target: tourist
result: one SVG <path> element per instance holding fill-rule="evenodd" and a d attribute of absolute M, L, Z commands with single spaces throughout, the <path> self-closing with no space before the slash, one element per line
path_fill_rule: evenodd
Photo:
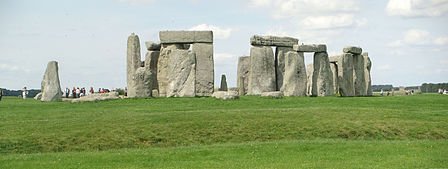
<path fill-rule="evenodd" d="M 25 100 L 28 93 L 26 85 L 23 89 L 22 94 L 23 100 L 24 98 Z"/>
<path fill-rule="evenodd" d="M 443 94 L 443 90 L 440 88 L 439 87 L 438 92 L 439 94 Z"/>
<path fill-rule="evenodd" d="M 383 89 L 381 89 L 380 94 L 382 96 L 384 96 L 384 92 Z"/>
<path fill-rule="evenodd" d="M 72 93 L 73 98 L 76 98 L 76 88 L 74 87 L 73 86 Z"/>
<path fill-rule="evenodd" d="M 71 90 L 67 87 L 66 86 L 65 93 L 66 98 L 69 98 L 70 91 Z"/>
<path fill-rule="evenodd" d="M 91 87 L 89 92 L 91 93 L 89 94 L 94 94 L 94 91 L 93 87 Z"/>
<path fill-rule="evenodd" d="M 76 90 L 75 94 L 76 92 L 76 98 L 79 98 L 80 96 L 80 92 L 81 92 L 79 87 L 77 87 Z"/>
<path fill-rule="evenodd" d="M 448 90 L 444 89 L 443 92 L 443 94 L 447 95 L 448 94 Z"/>

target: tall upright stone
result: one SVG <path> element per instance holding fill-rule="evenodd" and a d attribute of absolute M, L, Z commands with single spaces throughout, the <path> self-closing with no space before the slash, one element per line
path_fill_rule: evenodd
<path fill-rule="evenodd" d="M 145 60 L 145 69 L 152 74 L 151 81 L 152 84 L 150 88 L 151 90 L 155 90 L 158 89 L 157 74 L 157 64 L 160 53 L 159 51 L 149 51 L 146 53 Z"/>
<path fill-rule="evenodd" d="M 273 51 L 271 47 L 263 46 L 252 46 L 250 53 L 250 69 L 248 89 L 248 95 L 259 95 L 264 92 L 270 92 L 276 90 L 275 67 L 274 59 L 274 55 Z"/>
<path fill-rule="evenodd" d="M 283 79 L 285 71 L 285 56 L 287 52 L 292 51 L 293 51 L 293 48 L 291 47 L 284 47 L 278 46 L 280 47 L 276 47 L 275 60 L 276 81 L 277 82 L 276 86 L 276 90 L 280 90 L 283 84 Z"/>
<path fill-rule="evenodd" d="M 214 69 L 213 48 L 213 44 L 211 43 L 194 43 L 192 46 L 192 51 L 195 52 L 196 58 L 196 95 L 199 96 L 210 96 L 213 94 L 214 86 Z"/>
<path fill-rule="evenodd" d="M 168 67 L 167 71 L 168 77 L 168 84 L 166 90 L 166 97 L 194 97 L 196 92 L 195 87 L 196 72 L 195 74 L 196 66 L 196 57 L 194 52 L 187 50 L 178 49 L 174 49 L 170 55 L 168 62 Z"/>
<path fill-rule="evenodd" d="M 367 52 L 365 52 L 362 54 L 364 57 L 365 74 L 365 82 L 366 86 L 367 96 L 372 96 L 373 94 L 371 83 L 371 75 L 370 73 L 372 64 Z"/>
<path fill-rule="evenodd" d="M 366 84 L 365 77 L 365 63 L 364 56 L 359 54 L 357 54 L 353 56 L 353 62 L 354 72 L 353 76 L 355 92 L 355 96 L 366 96 L 367 94 Z"/>
<path fill-rule="evenodd" d="M 140 44 L 139 38 L 136 34 L 132 33 L 128 38 L 127 43 L 127 83 L 128 95 L 129 97 L 129 93 L 133 93 L 136 93 L 135 88 L 135 84 L 133 78 L 134 75 L 138 68 L 141 67 L 141 63 Z M 131 95 L 132 98 L 132 94 Z"/>
<path fill-rule="evenodd" d="M 334 94 L 333 87 L 333 80 L 332 73 L 330 68 L 330 64 L 327 52 L 315 52 L 314 57 L 314 66 L 312 88 L 312 95 L 315 96 L 330 96 Z"/>
<path fill-rule="evenodd" d="M 306 96 L 306 86 L 307 78 L 305 65 L 304 60 L 304 56 L 303 52 L 299 52 L 291 51 L 286 53 L 285 60 L 283 82 L 282 84 L 281 91 L 282 91 L 284 96 Z"/>
<path fill-rule="evenodd" d="M 345 53 L 340 56 L 340 61 L 338 64 L 338 78 L 339 94 L 342 96 L 354 96 L 355 92 L 353 78 L 353 54 L 347 53 Z"/>
<path fill-rule="evenodd" d="M 335 62 L 330 62 L 330 68 L 332 73 L 333 81 L 333 91 L 335 95 L 339 93 L 337 93 L 338 89 L 338 70 L 337 63 Z"/>
<path fill-rule="evenodd" d="M 240 95 L 246 95 L 248 91 L 248 81 L 249 77 L 250 61 L 250 57 L 248 56 L 243 56 L 238 59 L 237 77 L 237 86 L 239 94 Z"/>
<path fill-rule="evenodd" d="M 55 61 L 50 61 L 47 66 L 41 85 L 41 93 L 42 91 L 41 101 L 48 101 L 46 102 L 53 101 L 61 101 L 62 99 L 62 91 L 60 86 L 60 82 L 58 72 L 58 63 Z"/>
<path fill-rule="evenodd" d="M 162 44 L 159 57 L 158 59 L 157 68 L 157 79 L 159 91 L 159 95 L 160 97 L 164 97 L 168 96 L 166 90 L 168 86 L 168 82 L 169 74 L 168 72 L 169 60 L 171 53 L 175 50 L 184 48 L 184 45 L 180 44 Z"/>
<path fill-rule="evenodd" d="M 219 91 L 228 91 L 227 83 L 226 78 L 227 77 L 223 74 L 222 73 L 221 80 Z"/>

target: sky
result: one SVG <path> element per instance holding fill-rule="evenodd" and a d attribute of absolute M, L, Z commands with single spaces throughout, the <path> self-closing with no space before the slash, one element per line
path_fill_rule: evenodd
<path fill-rule="evenodd" d="M 237 62 L 239 56 L 248 56 L 251 47 L 249 39 L 254 35 L 290 36 L 299 39 L 299 43 L 311 44 L 322 43 L 326 44 L 330 56 L 341 54 L 344 46 L 358 46 L 368 53 L 372 61 L 372 84 L 391 84 L 395 86 L 407 86 L 431 83 L 448 82 L 448 0 L 269 0 L 228 0 L 222 1 L 190 0 L 46 0 L 0 0 L 0 88 L 19 89 L 25 87 L 39 89 L 48 62 L 53 60 L 58 61 L 61 87 L 83 87 L 124 88 L 126 84 L 126 42 L 129 35 L 134 32 L 139 36 L 142 49 L 142 58 L 145 53 L 144 41 L 159 41 L 158 32 L 162 30 L 213 30 L 214 37 L 215 87 L 219 84 L 221 74 L 226 74 L 228 86 L 236 86 Z M 312 63 L 312 54 L 305 54 L 306 65 Z"/>

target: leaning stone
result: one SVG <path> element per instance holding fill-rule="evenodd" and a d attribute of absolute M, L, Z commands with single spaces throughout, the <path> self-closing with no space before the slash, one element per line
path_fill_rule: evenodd
<path fill-rule="evenodd" d="M 281 88 L 281 92 L 282 91 L 284 96 L 306 96 L 306 86 L 307 78 L 305 65 L 304 60 L 304 56 L 302 52 L 295 52 L 291 51 L 286 54 L 285 61 L 285 72 L 283 80 L 283 84 Z"/>
<path fill-rule="evenodd" d="M 160 43 L 156 43 L 151 41 L 146 41 L 145 44 L 148 51 L 160 51 L 161 45 Z"/>
<path fill-rule="evenodd" d="M 366 96 L 367 94 L 366 84 L 365 77 L 365 68 L 364 64 L 365 64 L 364 56 L 362 55 L 354 55 L 353 59 L 354 75 L 353 79 L 354 83 L 355 92 L 355 96 Z"/>
<path fill-rule="evenodd" d="M 179 43 L 190 43 L 188 44 L 195 43 L 213 43 L 213 32 L 211 31 L 160 31 L 159 34 L 160 41 L 162 44 Z"/>
<path fill-rule="evenodd" d="M 312 86 L 312 96 L 330 96 L 334 94 L 333 87 L 333 79 L 327 52 L 316 52 L 314 55 L 314 66 Z"/>
<path fill-rule="evenodd" d="M 213 48 L 213 44 L 211 43 L 194 43 L 192 46 L 192 51 L 195 53 L 196 57 L 196 91 L 196 95 L 199 96 L 211 96 L 214 90 L 214 65 Z"/>
<path fill-rule="evenodd" d="M 353 46 L 350 46 L 343 48 L 343 52 L 346 53 L 350 53 L 356 55 L 360 55 L 362 52 L 362 48 Z"/>
<path fill-rule="evenodd" d="M 238 93 L 234 91 L 217 91 L 213 93 L 212 96 L 213 97 L 217 99 L 226 100 L 231 100 L 238 99 L 239 97 Z"/>
<path fill-rule="evenodd" d="M 220 86 L 219 91 L 228 91 L 226 77 L 223 73 L 221 77 L 221 82 Z"/>
<path fill-rule="evenodd" d="M 47 66 L 41 85 L 41 89 L 42 95 L 41 101 L 61 101 L 62 99 L 62 91 L 60 86 L 60 82 L 58 72 L 58 62 L 54 61 L 50 61 Z"/>
<path fill-rule="evenodd" d="M 42 92 L 38 93 L 34 98 L 36 100 L 41 100 L 42 96 Z"/>
<path fill-rule="evenodd" d="M 264 47 L 258 46 L 252 46 L 250 53 L 250 63 L 248 91 L 248 95 L 259 95 L 263 92 L 270 92 L 276 90 L 275 69 L 274 59 L 274 55 L 273 51 L 271 47 L 263 46 Z"/>
<path fill-rule="evenodd" d="M 196 57 L 194 52 L 187 50 L 174 49 L 172 52 L 169 59 L 168 70 L 168 85 L 166 91 L 166 97 L 195 97 L 195 84 L 196 76 L 195 72 L 196 68 Z"/>
<path fill-rule="evenodd" d="M 339 88 L 338 91 L 341 96 L 354 96 L 355 90 L 354 91 L 353 72 L 353 55 L 348 53 L 345 53 L 341 55 L 340 61 L 338 64 L 338 84 Z"/>
<path fill-rule="evenodd" d="M 289 37 L 285 37 L 269 36 L 263 36 L 255 35 L 250 38 L 251 45 L 256 46 L 275 46 L 292 47 L 297 44 L 298 44 L 298 39 Z"/>
<path fill-rule="evenodd" d="M 371 83 L 371 75 L 370 73 L 372 64 L 367 52 L 365 52 L 362 54 L 364 58 L 364 62 L 365 70 L 364 69 L 365 76 L 365 80 L 367 96 L 372 96 L 373 94 Z"/>
<path fill-rule="evenodd" d="M 290 47 L 276 47 L 275 60 L 276 81 L 276 90 L 279 91 L 283 84 L 283 78 L 285 71 L 285 57 L 286 53 L 294 50 Z"/>
<path fill-rule="evenodd" d="M 243 56 L 238 59 L 237 77 L 237 86 L 240 97 L 242 95 L 246 95 L 248 90 L 249 68 L 250 70 L 250 57 L 248 56 Z"/>
<path fill-rule="evenodd" d="M 157 80 L 159 92 L 159 96 L 162 97 L 166 97 L 166 89 L 168 85 L 168 78 L 169 76 L 168 71 L 169 59 L 171 54 L 173 50 L 179 49 L 183 49 L 185 47 L 181 44 L 162 44 L 160 53 L 157 64 Z"/>
<path fill-rule="evenodd" d="M 272 92 L 265 92 L 261 93 L 261 96 L 264 97 L 278 98 L 282 98 L 283 97 L 283 93 L 280 91 L 276 91 Z"/>
<path fill-rule="evenodd" d="M 293 48 L 294 51 L 303 52 L 326 52 L 327 50 L 327 48 L 325 44 L 309 44 L 303 45 L 303 44 L 301 45 L 294 45 Z"/>

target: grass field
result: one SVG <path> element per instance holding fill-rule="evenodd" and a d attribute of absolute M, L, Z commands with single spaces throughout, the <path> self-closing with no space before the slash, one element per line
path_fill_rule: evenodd
<path fill-rule="evenodd" d="M 210 98 L 179 98 L 129 99 L 89 103 L 45 103 L 33 100 L 23 100 L 13 97 L 4 98 L 0 103 L 0 168 L 448 168 L 448 97 L 441 95 L 415 95 L 411 96 L 346 98 L 336 97 L 306 97 L 275 99 L 255 97 L 243 97 L 239 100 L 223 101 Z"/>

